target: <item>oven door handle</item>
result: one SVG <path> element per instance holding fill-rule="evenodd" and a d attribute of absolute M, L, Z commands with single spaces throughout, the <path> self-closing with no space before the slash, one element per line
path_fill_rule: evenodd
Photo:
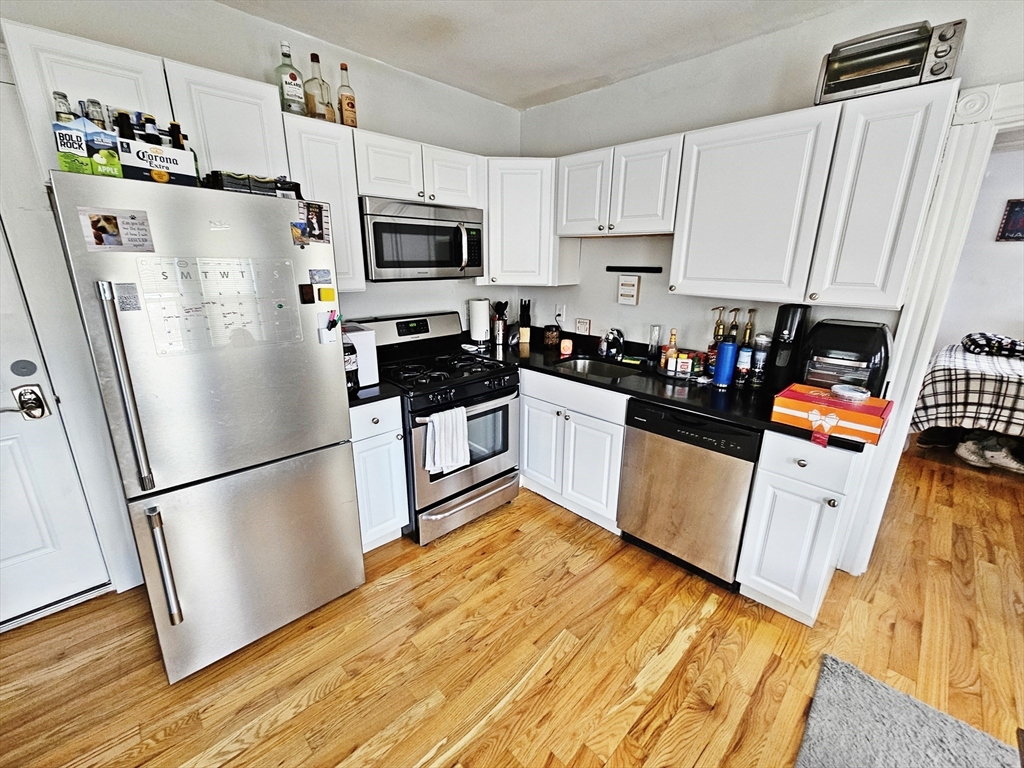
<path fill-rule="evenodd" d="M 468 264 L 468 234 L 464 223 L 460 222 L 457 225 L 461 233 L 462 247 L 462 262 L 460 267 L 460 271 L 464 271 Z"/>
<path fill-rule="evenodd" d="M 519 398 L 519 392 L 496 400 L 484 402 L 466 409 L 467 417 L 475 415 L 478 413 L 498 408 L 508 404 Z M 414 422 L 418 425 L 425 425 L 429 423 L 429 418 L 425 417 L 417 417 Z"/>

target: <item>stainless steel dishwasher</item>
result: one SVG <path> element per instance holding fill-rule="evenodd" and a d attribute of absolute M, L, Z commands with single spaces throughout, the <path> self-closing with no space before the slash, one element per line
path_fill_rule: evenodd
<path fill-rule="evenodd" d="M 761 441 L 761 433 L 688 411 L 632 399 L 628 402 L 617 520 L 625 540 L 650 545 L 727 584 L 733 584 L 754 469 Z"/>

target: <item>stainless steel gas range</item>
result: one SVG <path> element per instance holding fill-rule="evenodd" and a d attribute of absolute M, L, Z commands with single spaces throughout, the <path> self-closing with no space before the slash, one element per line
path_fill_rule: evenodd
<path fill-rule="evenodd" d="M 519 481 L 519 381 L 517 365 L 468 352 L 463 347 L 461 319 L 457 311 L 431 314 L 397 316 L 359 321 L 375 330 L 381 380 L 401 388 L 411 524 L 402 531 L 423 545 L 517 497 Z M 464 405 L 467 412 L 470 459 L 469 465 L 450 472 L 432 474 L 425 469 L 426 423 L 431 414 Z"/>

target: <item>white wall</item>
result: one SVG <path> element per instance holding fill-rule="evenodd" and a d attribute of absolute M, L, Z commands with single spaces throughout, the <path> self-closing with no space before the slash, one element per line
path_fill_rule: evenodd
<path fill-rule="evenodd" d="M 5 18 L 172 59 L 247 78 L 272 82 L 271 72 L 280 62 L 279 41 L 289 41 L 298 68 L 308 75 L 310 51 L 320 53 L 325 77 L 336 88 L 339 63 L 347 62 L 358 101 L 360 127 L 379 132 L 481 154 L 518 154 L 520 112 L 511 108 L 390 66 L 376 60 L 208 0 L 3 0 L 0 13 Z"/>
<path fill-rule="evenodd" d="M 552 288 L 520 287 L 519 298 L 531 300 L 533 325 L 553 323 L 555 303 L 565 303 L 567 316 L 562 323 L 563 328 L 574 331 L 576 318 L 591 319 L 591 334 L 600 335 L 612 327 L 622 328 L 627 339 L 647 343 L 650 323 L 663 325 L 663 343 L 667 343 L 669 328 L 678 329 L 678 344 L 684 348 L 704 350 L 711 340 L 716 314 L 710 310 L 716 306 L 739 307 L 744 310 L 739 316 L 741 331 L 746 321 L 747 308 L 759 310 L 754 320 L 755 332 L 773 333 L 777 304 L 678 295 L 668 292 L 668 278 L 672 244 L 672 236 L 658 236 L 618 238 L 583 238 L 581 280 L 580 285 Z M 606 272 L 606 266 L 631 266 L 662 266 L 662 274 L 641 274 L 639 303 L 636 307 L 617 304 L 618 273 Z M 813 307 L 811 321 L 827 318 L 856 319 L 887 323 L 895 333 L 899 313 L 839 308 Z"/>
<path fill-rule="evenodd" d="M 997 333 L 1024 340 L 1024 242 L 996 242 L 996 236 L 1008 199 L 1024 199 L 1024 150 L 996 152 L 991 156 L 949 298 L 940 324 L 935 351 L 946 345 L 958 343 L 968 332 Z"/>
<path fill-rule="evenodd" d="M 523 156 L 555 156 L 645 138 L 736 121 L 811 106 L 822 58 L 835 43 L 860 35 L 926 19 L 934 24 L 966 17 L 968 23 L 964 53 L 956 68 L 964 87 L 1024 79 L 1024 17 L 1020 3 L 1009 0 L 942 0 L 920 1 L 885 0 L 881 2 L 862 2 L 792 27 L 746 41 L 702 57 L 631 78 L 609 86 L 523 112 L 521 150 Z"/>

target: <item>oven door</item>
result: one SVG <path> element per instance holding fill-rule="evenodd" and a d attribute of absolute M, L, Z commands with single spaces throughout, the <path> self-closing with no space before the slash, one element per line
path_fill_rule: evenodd
<path fill-rule="evenodd" d="M 481 230 L 479 225 L 459 222 L 431 220 L 375 215 L 364 215 L 364 242 L 367 258 L 367 276 L 372 281 L 476 277 L 484 274 L 479 257 L 470 259 L 471 252 L 478 253 Z M 471 238 L 477 247 L 470 248 Z"/>
<path fill-rule="evenodd" d="M 519 394 L 515 392 L 506 396 L 467 407 L 468 430 L 471 461 L 469 465 L 445 474 L 429 474 L 425 468 L 426 425 L 414 420 L 411 434 L 414 468 L 414 505 L 417 512 L 517 467 L 519 462 Z"/>

